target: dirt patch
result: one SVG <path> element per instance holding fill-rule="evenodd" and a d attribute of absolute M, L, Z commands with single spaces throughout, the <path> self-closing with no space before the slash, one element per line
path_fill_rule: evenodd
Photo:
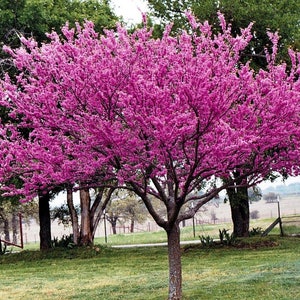
<path fill-rule="evenodd" d="M 227 244 L 222 244 L 221 242 L 217 241 L 212 242 L 210 245 L 202 245 L 204 244 L 196 245 L 189 245 L 183 248 L 183 253 L 193 250 L 200 249 L 198 250 L 209 249 L 258 249 L 262 248 L 275 247 L 279 246 L 279 242 L 269 239 L 264 239 L 254 240 L 250 238 L 248 239 L 238 240 L 229 245 Z"/>
<path fill-rule="evenodd" d="M 279 243 L 275 241 L 269 240 L 262 240 L 252 241 L 242 240 L 244 241 L 239 241 L 233 245 L 231 246 L 233 247 L 241 249 L 256 249 L 270 247 L 275 247 L 279 246 Z"/>

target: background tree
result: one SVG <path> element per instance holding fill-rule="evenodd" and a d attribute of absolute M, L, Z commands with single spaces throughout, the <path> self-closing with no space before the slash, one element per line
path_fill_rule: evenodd
<path fill-rule="evenodd" d="M 10 198 L 6 197 L 1 193 L 0 194 L 0 225 L 2 222 L 5 239 L 5 240 L 10 242 L 11 241 L 10 234 L 11 229 L 13 232 L 13 242 L 17 244 L 16 239 L 17 231 L 16 233 L 17 228 L 16 224 L 17 220 L 16 216 L 20 211 L 20 197 L 16 196 L 14 196 Z M 17 178 L 11 178 L 13 179 L 8 183 L 16 185 L 14 186 L 20 186 L 20 180 L 15 179 Z"/>
<path fill-rule="evenodd" d="M 119 189 L 113 195 L 110 202 L 107 206 L 106 211 L 106 217 L 112 226 L 113 234 L 117 234 L 117 222 L 123 225 L 126 221 L 130 221 L 130 232 L 134 232 L 134 227 L 136 222 L 140 223 L 140 224 L 144 222 L 147 218 L 147 211 L 143 203 L 139 200 L 135 194 L 127 190 Z"/>
<path fill-rule="evenodd" d="M 82 22 L 86 19 L 94 21 L 95 29 L 100 32 L 105 28 L 114 28 L 117 18 L 111 9 L 109 0 L 87 0 L 83 1 L 75 0 L 47 0 L 43 1 L 39 0 L 13 0 L 11 1 L 1 1 L 0 5 L 1 9 L 0 11 L 1 21 L 0 23 L 1 41 L 7 44 L 11 44 L 12 38 L 17 38 L 13 33 L 18 32 L 27 37 L 33 36 L 39 43 L 47 40 L 45 33 L 49 33 L 53 30 L 60 32 L 60 28 L 68 21 L 71 25 L 77 22 Z M 19 46 L 19 40 L 18 38 L 14 40 Z"/>
<path fill-rule="evenodd" d="M 4 240 L 9 241 L 10 241 L 10 234 L 9 221 L 8 208 L 3 205 L 3 203 L 0 204 L 2 204 L 0 208 L 0 215 L 1 233 L 0 231 L 1 235 L 3 231 L 4 236 Z"/>
<path fill-rule="evenodd" d="M 93 243 L 96 232 L 97 227 L 104 212 L 108 204 L 115 189 L 115 183 L 110 182 L 111 186 L 110 188 L 101 187 L 99 182 L 100 187 L 95 190 L 93 197 L 91 197 L 91 190 L 88 188 L 84 188 L 80 189 L 80 216 L 81 220 L 80 225 L 80 234 L 79 245 L 89 245 Z"/>
<path fill-rule="evenodd" d="M 269 35 L 274 44 L 272 53 L 267 55 L 268 68 L 255 73 L 249 64 L 240 63 L 240 55 L 251 39 L 250 27 L 242 30 L 240 36 L 233 37 L 222 16 L 220 21 L 223 32 L 215 36 L 208 24 L 199 24 L 188 14 L 192 26 L 190 33 L 184 32 L 175 37 L 170 36 L 170 27 L 167 27 L 161 39 L 154 39 L 146 27 L 129 34 L 124 27 L 119 27 L 117 34 L 111 30 L 99 38 L 90 22 L 86 22 L 83 28 L 77 26 L 76 31 L 66 25 L 62 30 L 65 38 L 61 40 L 55 32 L 50 35 L 51 42 L 40 46 L 32 40 L 23 39 L 24 47 L 18 50 L 5 49 L 13 56 L 15 64 L 20 70 L 27 70 L 19 75 L 17 84 L 7 76 L 1 83 L 0 96 L 1 104 L 11 110 L 10 117 L 19 119 L 18 123 L 2 126 L 0 178 L 5 181 L 14 174 L 22 174 L 23 185 L 21 189 L 5 187 L 7 193 L 20 194 L 29 199 L 41 188 L 68 182 L 82 191 L 92 186 L 112 187 L 103 179 L 118 180 L 118 185 L 133 191 L 141 198 L 155 222 L 166 231 L 168 243 L 169 269 L 169 299 L 182 299 L 182 288 L 179 223 L 194 216 L 201 207 L 226 188 L 252 185 L 266 176 L 272 170 L 294 174 L 298 171 L 299 127 L 299 68 L 295 53 L 291 51 L 293 65 L 288 71 L 285 64 L 275 65 L 277 41 L 277 35 Z M 153 205 L 153 196 L 165 207 L 165 215 L 160 214 Z M 28 140 L 21 137 L 20 129 L 32 128 Z M 8 129 L 11 133 L 10 140 L 5 139 Z M 232 178 L 227 175 L 234 172 L 236 176 Z M 225 183 L 215 178 L 226 178 Z M 200 189 L 203 193 L 194 193 Z"/>
<path fill-rule="evenodd" d="M 252 186 L 254 187 L 248 188 L 248 196 L 250 203 L 255 202 L 257 202 L 261 200 L 262 198 L 262 191 L 260 187 L 258 186 Z"/>
<path fill-rule="evenodd" d="M 81 195 L 81 203 L 75 206 L 73 200 L 73 190 L 68 188 L 66 197 L 67 197 L 66 203 L 58 207 L 54 207 L 51 211 L 51 219 L 53 220 L 57 219 L 59 223 L 63 224 L 65 226 L 72 226 L 73 236 L 73 241 L 75 245 L 88 245 L 93 243 L 96 232 L 97 227 L 104 212 L 110 200 L 112 194 L 114 190 L 113 186 L 112 188 L 108 189 L 102 188 L 90 189 L 86 189 Z M 81 212 L 81 207 L 85 210 L 83 214 Z M 84 205 L 82 205 L 82 201 L 86 201 Z M 81 224 L 89 224 L 87 225 L 79 225 Z M 89 199 L 85 199 L 86 196 Z M 81 219 L 80 224 L 79 219 Z"/>
<path fill-rule="evenodd" d="M 271 47 L 267 33 L 267 30 L 274 32 L 278 30 L 281 38 L 279 42 L 279 54 L 278 59 L 290 60 L 287 54 L 287 49 L 291 47 L 295 49 L 300 49 L 300 28 L 299 24 L 300 8 L 299 1 L 295 0 L 291 1 L 278 1 L 266 0 L 259 2 L 252 0 L 248 1 L 232 0 L 234 1 L 226 0 L 217 1 L 205 0 L 190 0 L 186 1 L 174 0 L 165 0 L 161 1 L 155 0 L 148 0 L 149 6 L 154 16 L 159 20 L 162 27 L 171 22 L 174 23 L 173 30 L 177 31 L 188 27 L 185 16 L 185 10 L 191 10 L 198 20 L 202 22 L 208 20 L 214 27 L 215 32 L 220 31 L 217 14 L 219 10 L 223 13 L 228 23 L 232 23 L 232 31 L 233 35 L 240 34 L 241 28 L 247 27 L 250 22 L 254 22 L 253 27 L 254 37 L 243 52 L 242 57 L 248 60 L 252 59 L 258 67 L 266 65 L 264 48 L 267 46 Z"/>
<path fill-rule="evenodd" d="M 117 225 L 118 221 L 120 222 L 123 217 L 122 213 L 123 211 L 122 202 L 124 201 L 120 199 L 111 199 L 111 201 L 107 207 L 105 215 L 106 219 L 111 225 L 113 234 L 117 234 Z"/>
<path fill-rule="evenodd" d="M 1 50 L 0 52 L 2 72 L 8 70 L 15 71 L 10 61 L 2 50 L 2 45 L 9 45 L 13 48 L 20 46 L 20 36 L 33 37 L 40 43 L 47 40 L 46 33 L 49 33 L 53 30 L 60 32 L 60 28 L 67 22 L 74 25 L 76 21 L 81 23 L 86 19 L 93 21 L 97 31 L 102 32 L 103 28 L 114 28 L 115 24 L 118 19 L 111 9 L 109 0 L 87 0 L 83 1 L 77 0 L 48 0 L 44 1 L 38 0 L 5 0 L 0 2 L 0 40 Z"/>
<path fill-rule="evenodd" d="M 145 206 L 143 202 L 139 199 L 138 199 L 134 193 L 130 192 L 125 198 L 123 202 L 124 207 L 123 210 L 124 219 L 130 222 L 130 232 L 132 233 L 134 232 L 135 224 L 137 223 L 141 224 L 145 222 L 147 218 L 148 214 Z"/>
<path fill-rule="evenodd" d="M 279 194 L 273 192 L 269 192 L 269 193 L 263 195 L 263 199 L 268 203 L 270 203 L 277 202 L 279 198 Z"/>
<path fill-rule="evenodd" d="M 0 199 L 0 232 L 4 234 L 3 238 L 7 241 L 12 242 L 15 244 L 20 244 L 19 220 L 19 216 L 21 213 L 21 218 L 23 223 L 31 224 L 29 223 L 32 218 L 38 219 L 38 205 L 36 201 L 33 201 L 29 203 L 23 204 L 20 203 L 18 197 L 9 197 L 9 198 L 1 196 Z"/>
<path fill-rule="evenodd" d="M 72 226 L 73 222 L 72 221 L 71 215 L 67 204 L 62 204 L 62 205 L 54 207 L 55 208 L 51 209 L 51 219 L 53 220 L 57 220 L 59 224 L 62 224 L 65 228 Z M 80 207 L 79 205 L 75 205 L 74 208 L 76 212 L 76 216 L 80 214 Z"/>

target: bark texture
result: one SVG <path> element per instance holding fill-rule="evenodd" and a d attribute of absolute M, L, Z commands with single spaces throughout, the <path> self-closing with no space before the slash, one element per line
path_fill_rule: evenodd
<path fill-rule="evenodd" d="M 180 239 L 180 231 L 179 227 L 176 222 L 167 232 L 168 242 L 168 249 L 169 271 L 169 300 L 178 300 L 182 299 L 182 271 L 181 262 Z"/>
<path fill-rule="evenodd" d="M 91 200 L 90 197 L 89 190 L 87 189 L 83 189 L 81 190 L 80 191 L 80 195 L 81 215 L 81 220 L 80 241 L 80 245 L 84 245 L 84 246 L 93 244 L 93 240 L 91 228 L 90 207 Z"/>
<path fill-rule="evenodd" d="M 40 234 L 40 249 L 43 250 L 47 250 L 51 248 L 51 230 L 50 209 L 50 204 L 49 206 L 50 196 L 48 192 L 46 193 L 40 193 L 38 199 L 39 197 L 39 213 L 40 231 L 39 236 Z"/>
<path fill-rule="evenodd" d="M 12 229 L 13 239 L 13 243 L 16 244 L 18 243 L 17 239 L 18 235 L 18 227 L 19 223 L 18 214 L 15 212 L 13 212 L 12 215 Z"/>
<path fill-rule="evenodd" d="M 73 199 L 73 193 L 71 189 L 68 189 L 67 192 L 67 202 L 68 208 L 70 212 L 71 222 L 72 222 L 73 240 L 73 241 L 76 246 L 79 242 L 80 235 L 79 232 L 79 227 L 78 216 L 76 210 L 74 206 Z"/>
<path fill-rule="evenodd" d="M 10 242 L 10 237 L 9 226 L 9 222 L 8 218 L 5 218 L 3 221 L 4 228 L 4 232 L 5 240 L 9 242 Z"/>
<path fill-rule="evenodd" d="M 247 187 L 237 187 L 235 188 L 231 188 L 227 189 L 227 192 L 229 199 L 233 224 L 233 233 L 235 237 L 245 237 L 249 236 L 249 203 L 248 192 Z"/>

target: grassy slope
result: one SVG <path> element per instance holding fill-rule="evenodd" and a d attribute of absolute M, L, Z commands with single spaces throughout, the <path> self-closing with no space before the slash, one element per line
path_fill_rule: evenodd
<path fill-rule="evenodd" d="M 0 291 L 1 299 L 28 300 L 37 299 L 41 300 L 46 299 L 105 299 L 109 300 L 116 299 L 166 299 L 168 282 L 167 249 L 163 247 L 128 249 L 115 249 L 103 247 L 96 247 L 87 249 L 57 249 L 44 253 L 37 251 L 25 251 L 15 254 L 0 256 Z M 300 238 L 276 238 L 279 245 L 275 247 L 252 249 L 234 249 L 230 248 L 210 249 L 202 249 L 195 247 L 183 249 L 183 282 L 184 299 L 292 299 L 300 299 Z"/>

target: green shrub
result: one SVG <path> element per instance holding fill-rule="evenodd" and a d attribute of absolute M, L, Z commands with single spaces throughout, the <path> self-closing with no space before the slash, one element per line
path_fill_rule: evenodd
<path fill-rule="evenodd" d="M 214 245 L 214 242 L 213 238 L 208 235 L 207 236 L 201 235 L 200 237 L 199 235 L 200 241 L 202 246 L 206 247 L 210 247 Z"/>
<path fill-rule="evenodd" d="M 71 234 L 69 235 L 63 235 L 59 240 L 56 236 L 52 241 L 52 247 L 54 248 L 58 247 L 65 248 L 74 248 L 75 246 L 74 242 L 73 241 L 73 235 Z"/>
<path fill-rule="evenodd" d="M 225 229 L 220 230 L 219 228 L 219 235 L 220 243 L 223 245 L 233 245 L 235 241 L 235 237 L 234 237 L 233 233 L 229 234 L 229 230 Z"/>
<path fill-rule="evenodd" d="M 260 227 L 254 227 L 256 228 L 252 228 L 249 232 L 249 236 L 251 237 L 252 236 L 257 236 L 262 234 L 263 233 L 263 229 Z"/>

